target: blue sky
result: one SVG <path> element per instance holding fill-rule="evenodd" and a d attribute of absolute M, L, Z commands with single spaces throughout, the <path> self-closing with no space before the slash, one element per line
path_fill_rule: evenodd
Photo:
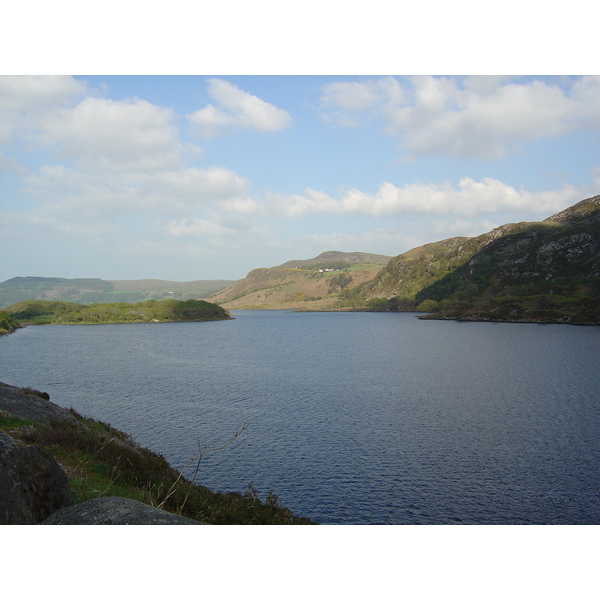
<path fill-rule="evenodd" d="M 507 222 L 542 219 L 600 190 L 600 78 L 592 76 L 355 76 L 303 75 L 69 76 L 0 76 L 0 190 L 3 257 L 0 280 L 27 275 L 121 279 L 154 278 L 178 280 L 243 278 L 252 268 L 273 266 L 292 259 L 313 257 L 325 250 L 358 251 L 397 255 L 418 245 L 458 235 L 477 235 Z"/>
<path fill-rule="evenodd" d="M 0 54 L 0 281 L 16 276 L 99 277 L 107 279 L 156 278 L 178 280 L 243 278 L 252 268 L 272 266 L 332 250 L 372 252 L 394 256 L 422 244 L 458 235 L 477 235 L 507 222 L 542 219 L 600 190 L 600 94 L 593 19 L 582 19 L 589 5 L 573 0 L 569 10 L 545 8 L 541 16 L 536 3 L 507 0 L 499 10 L 466 0 L 451 3 L 433 2 L 393 9 L 384 0 L 374 0 L 368 5 L 307 0 L 299 5 L 262 0 L 195 6 L 184 0 L 171 0 L 169 8 L 106 0 L 101 10 L 83 12 L 71 1 L 13 3 L 5 8 Z"/>

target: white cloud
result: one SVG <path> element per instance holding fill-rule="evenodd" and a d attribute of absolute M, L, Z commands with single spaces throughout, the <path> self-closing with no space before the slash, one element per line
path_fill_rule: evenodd
<path fill-rule="evenodd" d="M 247 196 L 242 196 L 217 202 L 208 207 L 204 214 L 206 218 L 200 217 L 195 217 L 176 220 L 170 220 L 165 229 L 169 235 L 177 237 L 215 237 L 222 236 L 228 238 L 251 234 L 259 230 L 264 233 L 266 225 L 257 219 L 266 215 L 265 207 L 258 201 Z"/>
<path fill-rule="evenodd" d="M 209 93 L 217 105 L 211 104 L 187 116 L 197 132 L 202 137 L 210 138 L 226 131 L 239 128 L 267 132 L 277 131 L 288 127 L 292 121 L 291 117 L 286 111 L 240 89 L 232 83 L 219 79 L 209 79 L 208 84 Z"/>
<path fill-rule="evenodd" d="M 516 82 L 500 77 L 473 77 L 461 78 L 418 76 L 401 79 L 387 78 L 357 82 L 338 82 L 322 87 L 320 111 L 325 120 L 347 126 L 375 116 L 383 120 L 384 131 L 390 135 L 397 136 L 408 159 L 434 155 L 448 155 L 458 158 L 477 158 L 496 159 L 506 154 L 510 145 L 561 135 L 574 129 L 600 125 L 600 77 L 586 77 L 573 80 L 565 91 L 561 87 L 538 80 Z"/>
<path fill-rule="evenodd" d="M 195 218 L 170 222 L 165 225 L 164 230 L 167 235 L 173 238 L 197 238 L 205 247 L 221 248 L 228 253 L 235 249 L 247 253 L 260 248 L 282 245 L 281 241 L 271 227 L 265 223 L 258 221 L 248 223 L 246 227 L 234 227 L 219 221 L 219 217 L 212 218 Z"/>
<path fill-rule="evenodd" d="M 139 170 L 172 168 L 179 165 L 182 148 L 178 140 L 178 131 L 172 124 L 173 115 L 172 110 L 158 107 L 144 100 L 115 101 L 106 99 L 88 97 L 73 108 L 57 110 L 40 118 L 37 123 L 40 133 L 38 139 L 40 143 L 54 147 L 60 157 L 70 159 L 88 168 L 119 170 Z"/>
<path fill-rule="evenodd" d="M 577 103 L 580 119 L 587 123 L 592 127 L 600 127 L 600 76 L 590 76 L 579 79 L 575 82 L 572 88 L 572 97 Z"/>
<path fill-rule="evenodd" d="M 59 105 L 87 91 L 87 85 L 83 82 L 68 76 L 0 76 L 0 111 L 12 112 L 25 111 L 30 111 L 34 109 L 46 109 L 50 106 Z"/>
<path fill-rule="evenodd" d="M 186 216 L 194 215 L 197 211 L 224 201 L 231 201 L 246 193 L 249 182 L 231 171 L 216 167 L 205 170 L 189 167 L 171 170 L 140 172 L 136 171 L 113 174 L 108 180 L 102 173 L 83 172 L 63 165 L 42 167 L 39 171 L 26 179 L 27 191 L 37 199 L 39 206 L 65 216 L 75 215 L 83 219 L 105 218 L 114 220 L 127 215 L 138 214 L 149 216 L 177 215 Z"/>
<path fill-rule="evenodd" d="M 87 85 L 83 82 L 67 76 L 0 76 L 0 143 L 5 143 L 11 141 L 15 134 L 21 131 L 29 131 L 33 120 L 49 112 L 58 107 L 64 106 L 87 91 Z"/>
<path fill-rule="evenodd" d="M 387 182 L 383 183 L 375 194 L 370 194 L 351 188 L 340 198 L 335 198 L 324 193 L 309 189 L 302 195 L 270 198 L 274 208 L 279 213 L 291 218 L 312 214 L 334 214 L 352 216 L 362 215 L 379 218 L 408 215 L 455 215 L 472 216 L 510 210 L 525 210 L 529 212 L 549 215 L 567 206 L 580 198 L 580 191 L 570 185 L 557 190 L 537 193 L 519 190 L 498 180 L 487 177 L 478 182 L 466 176 L 459 181 L 458 188 L 454 188 L 450 183 L 434 184 L 408 184 L 401 188 Z"/>
<path fill-rule="evenodd" d="M 381 111 L 391 104 L 401 104 L 404 99 L 404 92 L 399 82 L 394 77 L 387 77 L 376 80 L 368 80 L 361 82 L 333 82 L 323 86 L 320 101 L 320 109 L 321 117 L 327 122 L 349 127 L 360 125 L 364 119 L 363 113 L 368 110 Z"/>
<path fill-rule="evenodd" d="M 66 101 L 83 88 L 75 81 L 68 79 L 7 82 L 0 78 L 5 88 L 13 90 L 10 107 L 21 110 L 20 121 L 11 113 L 31 148 L 52 151 L 62 164 L 49 164 L 52 159 L 28 172 L 14 157 L 6 157 L 0 150 L 0 171 L 13 171 L 22 176 L 22 189 L 33 201 L 32 207 L 23 204 L 24 210 L 5 211 L 6 223 L 11 222 L 21 233 L 29 227 L 44 231 L 44 235 L 84 236 L 91 241 L 126 226 L 132 232 L 138 229 L 164 234 L 164 223 L 168 219 L 199 219 L 204 213 L 221 215 L 221 236 L 237 221 L 247 220 L 247 198 L 248 180 L 225 168 L 213 167 L 202 169 L 186 165 L 185 159 L 190 156 L 195 158 L 202 152 L 197 146 L 181 144 L 172 111 L 135 98 L 121 101 L 89 97 L 70 106 Z M 38 110 L 44 103 L 30 99 L 31 90 L 46 89 L 46 106 Z"/>
<path fill-rule="evenodd" d="M 139 178 L 140 192 L 146 199 L 153 199 L 156 206 L 165 204 L 169 211 L 179 206 L 183 211 L 203 206 L 212 205 L 221 201 L 234 199 L 245 193 L 249 185 L 248 180 L 225 168 L 213 167 L 206 169 L 188 167 L 179 169 L 145 174 Z"/>

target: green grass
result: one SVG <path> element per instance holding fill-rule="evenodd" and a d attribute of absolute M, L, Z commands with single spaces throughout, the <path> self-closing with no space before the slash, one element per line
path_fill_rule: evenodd
<path fill-rule="evenodd" d="M 10 431 L 16 428 L 31 425 L 35 425 L 34 421 L 29 421 L 25 420 L 12 416 L 8 415 L 5 413 L 0 413 L 0 430 L 6 431 Z"/>
<path fill-rule="evenodd" d="M 295 516 L 290 510 L 282 506 L 274 493 L 270 493 L 262 501 L 251 484 L 243 494 L 214 492 L 185 478 L 168 464 L 164 457 L 138 445 L 130 436 L 105 423 L 83 417 L 71 409 L 76 422 L 56 421 L 48 426 L 0 414 L 0 429 L 25 442 L 43 447 L 51 453 L 66 472 L 76 503 L 104 496 L 117 496 L 131 498 L 185 517 L 213 524 L 315 524 L 311 520 Z"/>

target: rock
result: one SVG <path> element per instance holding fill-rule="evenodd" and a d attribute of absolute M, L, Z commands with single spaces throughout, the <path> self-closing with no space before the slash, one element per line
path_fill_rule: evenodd
<path fill-rule="evenodd" d="M 167 512 L 128 498 L 114 497 L 102 497 L 71 506 L 58 511 L 45 520 L 41 525 L 203 525 L 203 523 Z"/>
<path fill-rule="evenodd" d="M 75 417 L 68 410 L 53 403 L 37 394 L 0 382 L 0 411 L 12 416 L 25 420 L 35 421 L 48 424 L 53 420 L 67 420 L 76 421 Z"/>
<path fill-rule="evenodd" d="M 0 524 L 38 524 L 56 511 L 72 504 L 72 496 L 67 477 L 52 455 L 44 449 L 33 446 L 22 446 L 5 432 L 0 432 Z"/>

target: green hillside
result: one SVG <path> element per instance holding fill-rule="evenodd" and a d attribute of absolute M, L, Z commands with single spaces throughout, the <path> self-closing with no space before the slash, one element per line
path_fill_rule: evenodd
<path fill-rule="evenodd" d="M 237 281 L 208 299 L 230 309 L 300 309 L 329 310 L 337 308 L 347 290 L 370 281 L 391 257 L 358 252 L 350 253 L 330 251 L 311 259 L 289 261 L 276 267 L 254 269 L 244 279 Z"/>
<path fill-rule="evenodd" d="M 392 259 L 376 278 L 357 292 L 355 306 L 365 305 L 381 309 L 420 310 L 433 313 L 430 318 L 449 318 L 481 320 L 581 323 L 600 323 L 600 196 L 594 196 L 541 222 L 508 224 L 475 238 L 454 238 L 417 248 Z"/>
<path fill-rule="evenodd" d="M 86 324 L 109 323 L 131 323 L 177 321 L 199 321 L 222 320 L 231 318 L 226 310 L 214 304 L 201 300 L 189 300 L 185 301 L 169 300 L 160 301 L 150 300 L 145 302 L 135 303 L 117 303 L 85 305 L 60 301 L 24 301 L 6 308 L 5 312 L 11 318 L 25 324 L 43 325 L 48 324 Z"/>

